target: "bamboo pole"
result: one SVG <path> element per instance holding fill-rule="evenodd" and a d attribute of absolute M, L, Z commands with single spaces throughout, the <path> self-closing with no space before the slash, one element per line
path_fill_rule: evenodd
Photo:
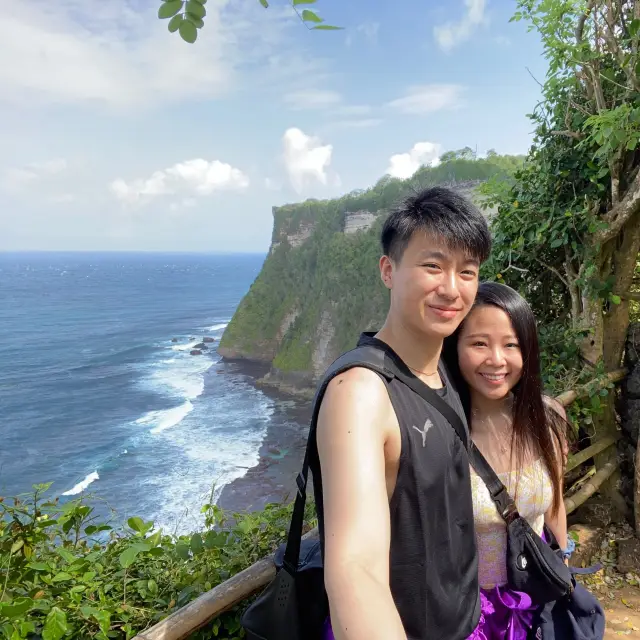
<path fill-rule="evenodd" d="M 182 640 L 220 614 L 247 598 L 270 582 L 276 574 L 273 556 L 268 556 L 230 578 L 173 613 L 153 626 L 135 636 L 132 640 Z M 303 539 L 317 537 L 319 529 L 315 528 L 304 535 Z"/>
<path fill-rule="evenodd" d="M 608 462 L 588 481 L 584 484 L 585 485 L 570 497 L 565 497 L 565 503 L 566 513 L 569 514 L 576 510 L 580 506 L 590 497 L 597 492 L 600 487 L 616 470 L 618 465 L 612 462 Z"/>
<path fill-rule="evenodd" d="M 559 395 L 555 398 L 562 406 L 566 407 L 574 402 L 578 398 L 584 395 L 586 395 L 591 387 L 586 385 L 577 389 L 567 391 Z M 608 384 L 617 382 L 623 379 L 627 373 L 627 369 L 618 369 L 607 374 L 599 383 L 595 388 L 602 388 Z"/>
<path fill-rule="evenodd" d="M 569 472 L 585 462 L 597 454 L 604 451 L 613 445 L 618 440 L 618 436 L 607 436 L 572 456 L 569 456 L 566 467 L 566 472 Z"/>

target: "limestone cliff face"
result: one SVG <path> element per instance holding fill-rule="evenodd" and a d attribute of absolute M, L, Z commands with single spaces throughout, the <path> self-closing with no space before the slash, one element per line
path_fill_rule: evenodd
<path fill-rule="evenodd" d="M 274 225 L 271 246 L 261 272 L 240 304 L 222 338 L 218 351 L 224 358 L 256 361 L 270 365 L 270 372 L 262 381 L 289 390 L 310 390 L 335 358 L 354 345 L 360 332 L 380 328 L 388 307 L 388 294 L 378 276 L 379 234 L 386 212 L 410 186 L 409 182 L 385 178 L 370 190 L 347 195 L 339 199 L 323 201 L 313 200 L 273 209 Z M 448 183 L 474 198 L 479 179 Z"/>

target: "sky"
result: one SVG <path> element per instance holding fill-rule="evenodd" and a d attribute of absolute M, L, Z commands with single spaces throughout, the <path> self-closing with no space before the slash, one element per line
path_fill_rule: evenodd
<path fill-rule="evenodd" d="M 539 38 L 522 23 L 510 23 L 516 0 L 317 0 L 314 9 L 330 24 L 344 27 L 339 31 L 309 31 L 286 1 L 273 0 L 265 10 L 258 0 L 208 0 L 204 27 L 195 44 L 186 44 L 157 17 L 158 0 L 23 0 L 9 4 L 0 23 L 0 219 L 0 251 L 129 251 L 266 252 L 272 234 L 272 207 L 313 198 L 328 198 L 371 186 L 386 173 L 405 178 L 446 151 L 471 146 L 481 154 L 492 148 L 501 153 L 526 153 L 532 138 L 532 125 L 525 115 L 535 108 L 546 69 Z"/>

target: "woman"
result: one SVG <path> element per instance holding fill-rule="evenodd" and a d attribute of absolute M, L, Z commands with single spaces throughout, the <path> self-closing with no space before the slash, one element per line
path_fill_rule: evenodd
<path fill-rule="evenodd" d="M 447 346 L 450 363 L 468 386 L 461 384 L 461 392 L 468 410 L 472 440 L 499 476 L 516 502 L 520 513 L 541 536 L 545 522 L 563 550 L 567 549 L 567 523 L 562 491 L 564 460 L 564 427 L 567 419 L 561 404 L 543 396 L 540 373 L 538 340 L 534 315 L 525 300 L 511 288 L 497 283 L 482 283 L 479 288 L 474 307 Z M 510 589 L 507 580 L 506 556 L 507 542 L 506 526 L 480 477 L 472 471 L 471 475 L 474 507 L 474 519 L 479 555 L 479 579 L 481 590 L 482 613 L 479 625 L 471 638 L 481 640 L 524 640 L 530 628 L 536 605 L 527 594 Z"/>

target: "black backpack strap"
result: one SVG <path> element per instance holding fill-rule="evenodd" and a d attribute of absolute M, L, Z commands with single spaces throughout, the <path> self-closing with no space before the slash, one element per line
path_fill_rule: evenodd
<path fill-rule="evenodd" d="M 299 559 L 305 508 L 309 466 L 310 452 L 314 443 L 316 429 L 321 403 L 329 383 L 337 376 L 354 367 L 361 367 L 369 369 L 389 380 L 394 376 L 385 365 L 385 354 L 378 349 L 370 346 L 359 346 L 338 358 L 328 369 L 316 393 L 313 403 L 313 408 L 305 454 L 301 471 L 296 478 L 297 492 L 283 560 L 283 566 L 292 576 L 296 573 Z"/>

